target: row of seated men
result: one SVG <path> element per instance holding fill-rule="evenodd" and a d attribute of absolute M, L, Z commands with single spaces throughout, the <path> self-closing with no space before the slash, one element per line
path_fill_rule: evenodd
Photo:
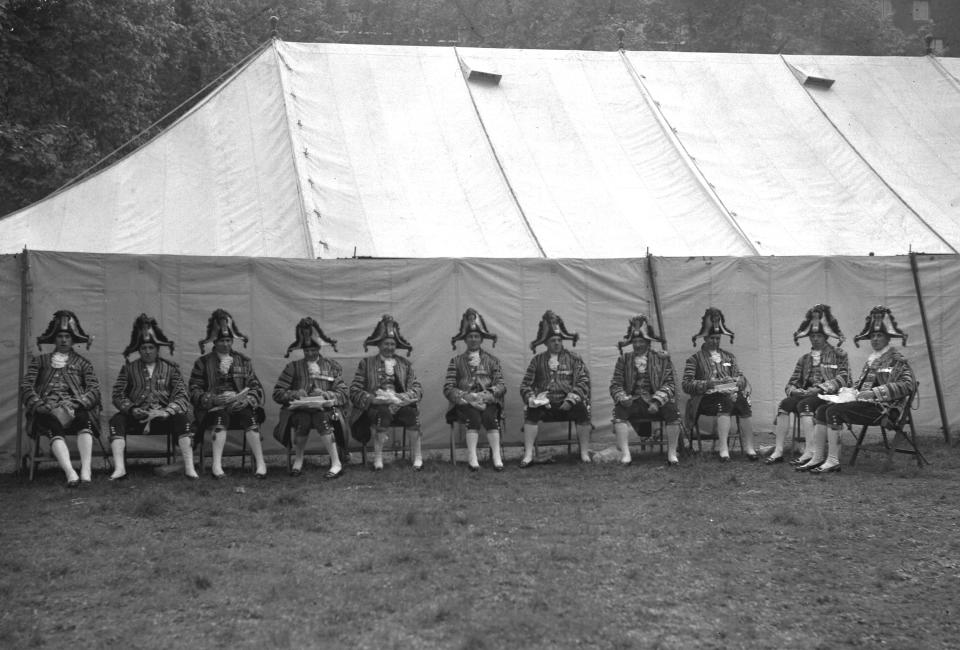
<path fill-rule="evenodd" d="M 160 347 L 175 348 L 154 319 L 142 313 L 135 321 L 111 398 L 117 412 L 108 422 L 114 468 L 110 480 L 124 480 L 126 435 L 156 433 L 177 437 L 186 476 L 197 478 L 192 454 L 200 436 L 211 435 L 213 477 L 223 478 L 222 458 L 228 429 L 241 429 L 255 461 L 255 476 L 266 477 L 260 430 L 265 394 L 249 357 L 233 349 L 234 340 L 248 341 L 228 312 L 218 308 L 209 318 L 199 357 L 186 381 L 175 363 L 160 356 Z M 291 475 L 301 476 L 308 433 L 317 431 L 332 461 L 326 479 L 342 476 L 341 454 L 348 436 L 373 445 L 373 470 L 383 469 L 383 447 L 392 426 L 404 426 L 410 439 L 413 470 L 423 468 L 419 403 L 424 395 L 410 359 L 396 355 L 398 350 L 413 351 L 393 317 L 384 315 L 362 347 L 377 347 L 377 353 L 361 359 L 350 386 L 345 383 L 340 364 L 320 353 L 322 345 L 337 346 L 311 317 L 301 319 L 285 357 L 301 348 L 303 357 L 285 365 L 271 396 L 282 406 L 274 437 L 294 451 Z M 839 472 L 839 431 L 844 424 L 875 424 L 904 407 L 915 386 L 912 369 L 890 339 L 907 339 L 887 307 L 873 307 L 854 343 L 869 338 L 872 349 L 857 380 L 851 378 L 847 354 L 840 346 L 845 338 L 828 304 L 809 308 L 792 339 L 808 338 L 812 349 L 799 358 L 777 412 L 774 448 L 765 463 L 784 462 L 791 414 L 798 418 L 806 449 L 793 461 L 798 471 Z M 99 436 L 100 388 L 92 364 L 73 349 L 76 344 L 92 343 L 73 311 L 58 310 L 37 343 L 54 345 L 54 351 L 33 357 L 20 389 L 31 436 L 44 435 L 71 488 L 91 480 L 92 437 Z M 581 356 L 565 347 L 564 341 L 577 342 L 557 313 L 546 311 L 530 350 L 544 344 L 546 350 L 533 356 L 519 386 L 524 405 L 522 469 L 531 466 L 541 422 L 575 422 L 583 461 L 590 462 L 590 373 Z M 668 466 L 679 465 L 677 449 L 682 424 L 677 402 L 675 371 L 669 355 L 650 346 L 661 341 L 644 315 L 630 319 L 610 383 L 618 462 L 630 465 L 629 433 L 645 421 L 662 421 L 666 432 Z M 735 340 L 720 309 L 707 308 L 693 342 L 704 339 L 700 349 L 686 360 L 680 386 L 690 396 L 683 419 L 688 428 L 706 415 L 717 434 L 719 460 L 730 461 L 729 440 L 733 418 L 738 418 L 742 449 L 749 460 L 757 460 L 751 421 L 750 385 L 732 353 L 720 347 L 723 336 Z M 469 469 L 479 470 L 477 448 L 481 431 L 487 435 L 494 470 L 503 471 L 500 424 L 506 388 L 499 360 L 482 346 L 485 340 L 497 341 L 478 312 L 468 308 L 450 344 L 464 343 L 466 350 L 449 361 L 443 391 L 449 404 L 446 420 L 464 426 Z M 81 472 L 75 471 L 64 436 L 76 433 Z"/>

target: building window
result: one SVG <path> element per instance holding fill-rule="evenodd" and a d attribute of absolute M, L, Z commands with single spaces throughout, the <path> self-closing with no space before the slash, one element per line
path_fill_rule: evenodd
<path fill-rule="evenodd" d="M 892 17 L 894 12 L 892 0 L 880 0 L 881 18 L 885 18 Z"/>
<path fill-rule="evenodd" d="M 929 0 L 915 0 L 913 3 L 913 10 L 912 15 L 914 21 L 930 21 L 929 8 Z"/>

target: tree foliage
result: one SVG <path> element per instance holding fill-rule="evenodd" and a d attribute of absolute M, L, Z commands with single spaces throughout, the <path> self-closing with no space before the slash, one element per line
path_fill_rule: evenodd
<path fill-rule="evenodd" d="M 628 49 L 845 54 L 922 54 L 920 39 L 907 37 L 880 16 L 875 0 L 404 0 L 185 0 L 0 0 L 0 216 L 35 201 L 82 173 L 89 173 L 109 153 L 107 164 L 149 138 L 178 115 L 170 110 L 202 96 L 202 90 L 270 37 L 270 16 L 278 16 L 280 36 L 286 40 L 489 47 L 614 50 L 621 44 Z"/>

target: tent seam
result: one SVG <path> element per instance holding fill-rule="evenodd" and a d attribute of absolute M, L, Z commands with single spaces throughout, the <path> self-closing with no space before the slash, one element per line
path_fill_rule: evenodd
<path fill-rule="evenodd" d="M 686 166 L 707 195 L 744 241 L 753 255 L 761 255 L 760 251 L 755 247 L 752 241 L 736 220 L 734 214 L 730 211 L 709 182 L 677 135 L 675 130 L 662 112 L 648 89 L 643 82 L 641 76 L 621 48 L 618 52 L 634 83 L 664 133 Z"/>
<path fill-rule="evenodd" d="M 826 121 L 830 124 L 834 131 L 846 144 L 853 153 L 870 171 L 896 198 L 922 225 L 940 241 L 946 245 L 949 250 L 956 254 L 960 252 L 952 245 L 919 214 L 886 180 L 872 164 L 861 153 L 827 113 L 805 85 L 801 84 L 801 88 Z M 789 72 L 790 65 L 781 53 L 778 57 Z M 791 71 L 791 77 L 795 77 Z"/>
<path fill-rule="evenodd" d="M 65 191 L 110 169 L 131 155 L 139 151 L 156 140 L 177 125 L 204 105 L 217 95 L 258 57 L 266 48 L 269 43 L 263 43 L 212 82 L 157 120 L 143 129 L 119 147 L 102 157 L 92 165 L 53 192 L 32 203 L 6 215 L 0 215 L 0 220 L 13 216 L 60 194 Z M 195 96 L 226 75 L 230 75 L 216 88 L 168 126 L 158 132 L 152 137 L 109 165 L 87 176 L 86 174 L 98 165 L 111 157 L 128 144 L 148 131 L 177 110 Z"/>
<path fill-rule="evenodd" d="M 279 51 L 277 45 L 280 39 L 276 39 L 272 44 L 280 82 L 282 101 L 291 156 L 296 178 L 297 195 L 302 227 L 308 254 L 313 259 L 318 258 L 318 251 L 314 248 L 313 235 L 306 209 L 305 200 L 302 184 L 302 172 L 299 161 L 295 139 L 293 133 L 291 117 L 291 110 L 287 102 L 288 89 L 283 68 L 287 65 Z"/>
<path fill-rule="evenodd" d="M 949 83 L 953 86 L 955 90 L 960 91 L 960 81 L 934 56 L 932 54 L 925 57 L 941 75 L 945 77 Z"/>
<path fill-rule="evenodd" d="M 547 258 L 545 251 L 531 225 L 508 176 L 487 129 L 472 92 L 467 81 L 463 76 L 462 71 L 464 63 L 461 58 L 458 48 L 454 45 L 453 52 L 461 72 L 461 76 L 483 136 L 487 142 L 491 153 L 495 161 L 512 199 L 520 215 L 522 221 L 530 237 L 543 258 Z"/>

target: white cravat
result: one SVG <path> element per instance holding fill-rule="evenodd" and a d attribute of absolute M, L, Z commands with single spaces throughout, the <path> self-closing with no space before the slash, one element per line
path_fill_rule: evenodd
<path fill-rule="evenodd" d="M 479 367 L 480 363 L 480 351 L 473 351 L 468 353 L 468 363 L 471 368 L 475 370 Z"/>
<path fill-rule="evenodd" d="M 224 355 L 217 352 L 219 359 L 219 369 L 222 374 L 227 374 L 230 370 L 233 363 L 232 355 L 228 354 Z"/>
<path fill-rule="evenodd" d="M 551 371 L 555 371 L 558 369 L 559 365 L 558 355 L 551 353 L 548 362 L 548 366 Z"/>
<path fill-rule="evenodd" d="M 639 355 L 634 358 L 634 364 L 636 369 L 638 373 L 642 373 L 646 372 L 648 359 L 646 354 L 642 355 Z"/>
<path fill-rule="evenodd" d="M 152 378 L 153 375 L 155 370 L 156 364 L 156 362 L 151 363 L 145 364 L 146 373 L 148 378 Z"/>
<path fill-rule="evenodd" d="M 69 359 L 69 354 L 67 353 L 54 352 L 51 358 L 51 364 L 54 368 L 59 369 L 63 368 L 66 366 Z"/>
<path fill-rule="evenodd" d="M 381 357 L 383 361 L 385 370 L 385 374 L 390 377 L 394 376 L 395 372 L 396 360 L 395 358 L 385 358 Z"/>
<path fill-rule="evenodd" d="M 821 350 L 811 350 L 811 358 L 813 366 L 819 366 L 821 362 Z"/>
<path fill-rule="evenodd" d="M 321 373 L 318 361 L 308 361 L 307 364 L 308 373 L 311 378 L 315 378 L 319 377 Z"/>

